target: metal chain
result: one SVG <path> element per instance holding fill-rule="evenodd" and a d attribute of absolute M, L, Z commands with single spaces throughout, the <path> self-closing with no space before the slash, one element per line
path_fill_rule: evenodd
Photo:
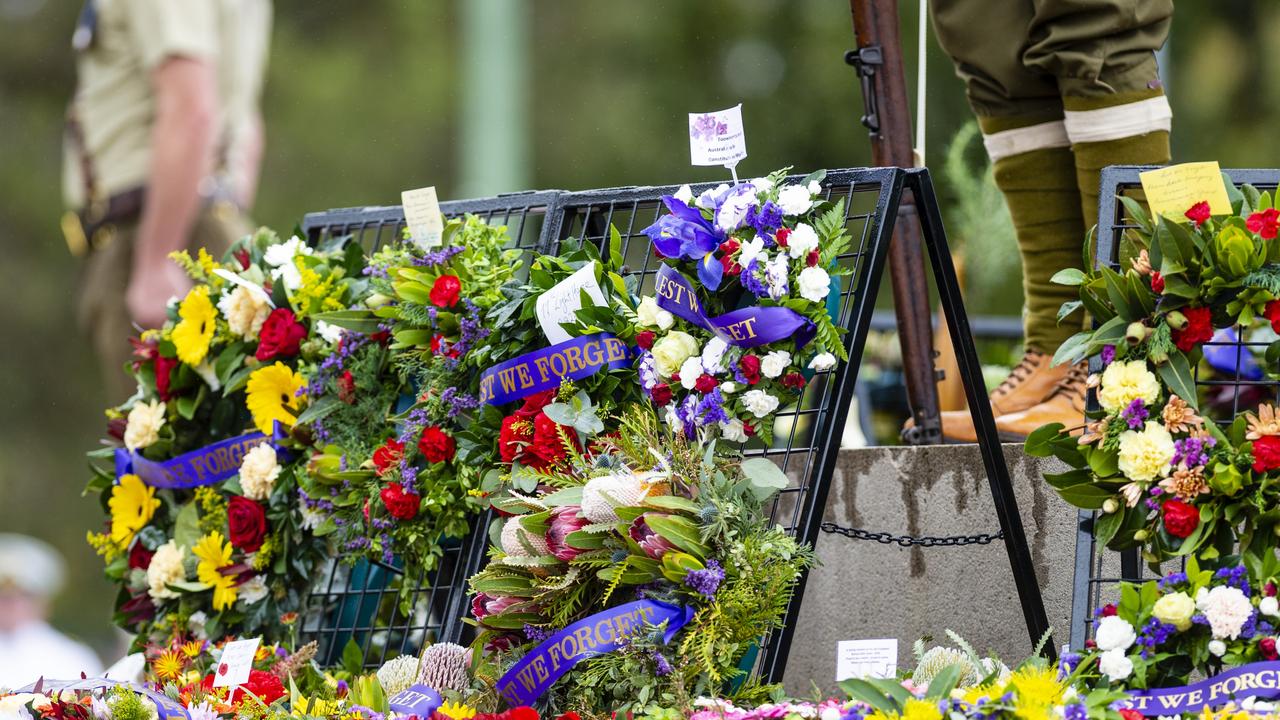
<path fill-rule="evenodd" d="M 923 547 L 947 547 L 977 545 L 986 545 L 996 540 L 1001 540 L 1005 537 L 1002 530 L 992 534 L 982 534 L 963 536 L 935 537 L 930 536 L 918 537 L 906 535 L 897 536 L 887 532 L 872 532 L 858 528 L 844 527 L 832 522 L 823 522 L 820 526 L 821 532 L 843 535 L 852 539 L 874 541 L 883 544 L 896 544 L 902 547 L 918 546 Z"/>

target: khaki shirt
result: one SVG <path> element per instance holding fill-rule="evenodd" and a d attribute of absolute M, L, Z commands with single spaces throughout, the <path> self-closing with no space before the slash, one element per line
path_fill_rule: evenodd
<path fill-rule="evenodd" d="M 150 73 L 166 59 L 177 56 L 204 59 L 216 64 L 218 88 L 218 156 L 215 165 L 233 187 L 238 182 L 234 174 L 245 166 L 238 160 L 256 120 L 268 53 L 272 11 L 271 0 L 95 0 L 99 14 L 93 44 L 78 56 L 78 84 L 73 108 L 90 161 L 97 192 L 101 198 L 146 185 L 149 172 L 151 133 L 156 109 Z M 69 207 L 78 208 L 85 204 L 85 186 L 77 143 L 69 138 L 64 149 L 64 195 Z"/>

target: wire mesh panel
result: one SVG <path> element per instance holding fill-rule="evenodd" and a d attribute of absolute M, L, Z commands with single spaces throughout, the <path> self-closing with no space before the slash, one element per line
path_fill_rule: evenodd
<path fill-rule="evenodd" d="M 417 653 L 426 643 L 460 641 L 468 628 L 461 620 L 467 613 L 468 577 L 484 557 L 489 517 L 477 517 L 467 538 L 446 543 L 436 571 L 416 577 L 406 577 L 397 564 L 362 560 L 352 565 L 335 556 L 311 590 L 300 624 L 300 640 L 318 642 L 318 661 L 327 666 L 338 664 L 347 645 L 353 640 L 360 648 L 365 668 L 377 668 L 383 661 L 401 654 Z M 529 256 L 548 247 L 551 239 L 544 231 L 548 214 L 557 208 L 558 191 L 543 191 L 440 203 L 445 217 L 474 214 L 492 224 L 507 225 L 514 247 L 526 251 L 521 266 L 527 269 Z M 399 238 L 406 223 L 400 205 L 329 210 L 305 215 L 301 228 L 312 245 L 334 238 L 353 236 L 370 252 Z M 399 606 L 400 591 L 408 584 L 408 613 Z"/>
<path fill-rule="evenodd" d="M 1219 331 L 1204 347 L 1206 359 L 1194 368 L 1194 377 L 1200 399 L 1202 416 L 1228 426 L 1240 413 L 1254 409 L 1263 401 L 1280 401 L 1280 380 L 1268 378 L 1262 370 L 1262 354 L 1275 336 L 1260 338 L 1239 327 Z M 1119 584 L 1123 581 L 1143 581 L 1156 577 L 1142 562 L 1137 551 L 1112 552 L 1094 543 L 1093 526 L 1095 512 L 1080 510 L 1075 557 L 1071 641 L 1072 647 L 1081 648 L 1092 632 L 1091 621 L 1096 608 L 1119 599 Z M 1118 198 L 1122 196 L 1143 202 L 1139 174 L 1154 167 L 1132 166 L 1113 166 L 1104 169 L 1101 176 L 1101 200 L 1094 261 L 1097 266 L 1105 265 L 1119 272 L 1126 271 L 1135 252 L 1130 237 L 1139 228 Z M 1280 170 L 1225 170 L 1234 184 L 1250 184 L 1261 190 L 1274 190 L 1280 183 Z M 1095 393 L 1091 389 L 1088 401 L 1090 411 L 1099 409 Z M 1103 368 L 1099 358 L 1090 360 L 1090 372 L 1100 372 Z M 1173 563 L 1169 563 L 1161 572 L 1173 571 Z"/>

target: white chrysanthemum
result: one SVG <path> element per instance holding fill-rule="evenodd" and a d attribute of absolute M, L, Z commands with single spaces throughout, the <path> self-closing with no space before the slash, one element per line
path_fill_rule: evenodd
<path fill-rule="evenodd" d="M 179 593 L 169 589 L 166 585 L 183 581 L 185 577 L 184 561 L 185 557 L 185 549 L 177 545 L 175 540 L 171 539 L 156 550 L 146 571 L 149 596 L 155 600 L 178 598 Z"/>
<path fill-rule="evenodd" d="M 799 223 L 787 237 L 787 249 L 791 258 L 798 259 L 807 256 L 809 252 L 817 248 L 820 241 L 815 230 L 809 225 L 805 223 Z"/>
<path fill-rule="evenodd" d="M 678 371 L 681 385 L 687 390 L 693 390 L 698 379 L 702 373 L 703 368 L 701 358 L 697 356 L 693 356 L 686 359 Z"/>
<path fill-rule="evenodd" d="M 470 684 L 470 676 L 468 666 L 471 652 L 469 648 L 448 642 L 433 644 L 424 650 L 421 657 L 421 667 L 418 682 L 441 692 L 449 691 L 464 692 Z"/>
<path fill-rule="evenodd" d="M 1147 421 L 1142 431 L 1126 430 L 1119 436 L 1118 457 L 1118 468 L 1126 477 L 1136 482 L 1147 482 L 1168 475 L 1171 461 L 1176 453 L 1173 438 L 1165 427 L 1158 422 Z"/>
<path fill-rule="evenodd" d="M 385 694 L 389 697 L 409 688 L 415 683 L 418 667 L 418 659 L 411 655 L 402 655 L 384 663 L 378 670 L 376 674 L 379 682 Z"/>
<path fill-rule="evenodd" d="M 304 241 L 295 236 L 284 242 L 267 248 L 264 254 L 264 262 L 274 268 L 271 274 L 273 278 L 282 279 L 287 290 L 296 290 L 301 284 L 301 276 L 295 261 L 297 255 L 311 255 L 313 251 Z"/>
<path fill-rule="evenodd" d="M 1136 633 L 1131 623 L 1116 615 L 1101 618 L 1095 636 L 1095 640 L 1098 649 L 1102 651 L 1121 650 L 1126 650 L 1136 641 Z"/>
<path fill-rule="evenodd" d="M 550 554 L 550 550 L 545 537 L 531 532 L 523 527 L 520 516 L 512 516 L 505 521 L 501 534 L 501 545 L 504 552 L 508 555 L 515 557 L 525 557 Z M 532 549 L 532 553 L 526 548 L 525 543 Z"/>
<path fill-rule="evenodd" d="M 826 302 L 830 289 L 830 277 L 826 270 L 820 267 L 814 266 L 804 268 L 800 273 L 798 279 L 799 292 L 802 297 L 813 302 Z"/>
<path fill-rule="evenodd" d="M 723 357 L 728 347 L 727 342 L 718 337 L 712 337 L 704 346 L 701 357 L 703 370 L 707 373 L 714 375 L 718 375 L 726 371 L 723 362 Z"/>
<path fill-rule="evenodd" d="M 1128 678 L 1133 671 L 1133 663 L 1122 650 L 1113 650 L 1101 653 L 1099 664 L 1099 671 L 1113 681 L 1120 681 Z"/>
<path fill-rule="evenodd" d="M 145 448 L 158 440 L 160 428 L 164 427 L 166 411 L 164 403 L 157 400 L 145 403 L 141 402 L 134 405 L 127 417 L 127 424 L 124 436 L 125 447 L 132 451 Z"/>
<path fill-rule="evenodd" d="M 745 393 L 741 397 L 743 406 L 757 418 L 763 418 L 776 410 L 779 404 L 779 400 L 772 395 L 756 388 Z"/>
<path fill-rule="evenodd" d="M 662 309 L 658 306 L 655 298 L 651 296 L 644 296 L 637 308 L 637 321 L 643 327 L 657 328 L 664 331 L 670 329 L 674 323 L 674 316 L 668 311 Z"/>
<path fill-rule="evenodd" d="M 241 338 L 248 339 L 257 338 L 264 323 L 271 311 L 270 306 L 263 297 L 243 285 L 237 285 L 229 293 L 225 293 L 218 301 L 217 306 L 227 322 L 231 333 Z"/>
<path fill-rule="evenodd" d="M 686 184 L 680 187 L 674 194 L 675 199 L 676 199 L 687 205 L 692 205 L 694 198 L 690 186 Z"/>
<path fill-rule="evenodd" d="M 239 472 L 241 487 L 246 497 L 256 500 L 266 500 L 270 495 L 275 482 L 281 472 L 275 449 L 268 443 L 264 442 L 245 453 Z"/>
<path fill-rule="evenodd" d="M 791 356 L 789 352 L 785 351 L 771 351 L 761 359 L 761 371 L 764 376 L 768 378 L 777 378 L 791 365 Z"/>
<path fill-rule="evenodd" d="M 786 215 L 799 215 L 808 211 L 812 205 L 810 189 L 801 185 L 787 185 L 780 189 L 777 203 Z"/>
<path fill-rule="evenodd" d="M 335 344 L 341 340 L 344 332 L 343 328 L 321 321 L 316 321 L 315 326 L 316 333 L 327 343 L 331 344 Z"/>
<path fill-rule="evenodd" d="M 824 352 L 815 356 L 809 363 L 809 368 L 819 372 L 828 371 L 834 368 L 836 364 L 836 358 L 832 353 Z"/>
<path fill-rule="evenodd" d="M 256 575 L 249 580 L 243 583 L 239 587 L 239 598 L 246 606 L 255 604 L 265 599 L 268 594 L 268 588 L 264 579 L 261 575 Z"/>
<path fill-rule="evenodd" d="M 1145 359 L 1126 362 L 1112 362 L 1102 374 L 1100 386 L 1097 393 L 1099 404 L 1108 412 L 1116 412 L 1124 409 L 1136 399 L 1142 399 L 1148 407 L 1159 399 L 1161 390 L 1158 378 L 1149 370 Z"/>
<path fill-rule="evenodd" d="M 590 479 L 583 488 L 581 508 L 583 516 L 593 524 L 604 523 L 616 523 L 620 520 L 614 508 L 618 506 L 634 506 L 639 504 L 652 493 L 654 485 L 649 476 L 635 473 L 625 469 L 613 474 Z"/>
<path fill-rule="evenodd" d="M 1217 586 L 1206 592 L 1198 593 L 1196 600 L 1196 607 L 1205 617 L 1209 623 L 1214 638 L 1234 640 L 1238 638 L 1245 623 L 1252 615 L 1253 607 L 1249 598 L 1239 588 L 1226 586 Z"/>
<path fill-rule="evenodd" d="M 744 443 L 749 440 L 749 436 L 746 435 L 743 422 L 733 417 L 727 422 L 720 422 L 719 426 L 721 430 L 721 437 L 729 442 Z"/>

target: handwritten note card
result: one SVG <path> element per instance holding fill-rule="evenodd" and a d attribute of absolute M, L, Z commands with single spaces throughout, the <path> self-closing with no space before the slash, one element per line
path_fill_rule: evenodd
<path fill-rule="evenodd" d="M 422 248 L 436 247 L 441 245 L 444 225 L 435 188 L 434 186 L 402 192 L 402 203 L 407 224 L 414 242 Z"/>
<path fill-rule="evenodd" d="M 541 295 L 537 300 L 535 310 L 540 325 L 549 342 L 554 345 L 571 340 L 570 335 L 561 327 L 561 323 L 576 322 L 576 311 L 581 308 L 581 291 L 585 290 L 595 306 L 603 306 L 607 303 L 595 277 L 595 262 L 591 262 Z"/>
<path fill-rule="evenodd" d="M 1177 220 L 1185 220 L 1185 212 L 1198 202 L 1208 202 L 1212 215 L 1230 214 L 1231 205 L 1218 162 L 1206 162 L 1186 163 L 1140 173 L 1140 181 L 1153 215 L 1160 215 Z"/>
<path fill-rule="evenodd" d="M 896 638 L 886 639 L 852 640 L 838 642 L 836 681 L 853 678 L 893 678 L 897 670 L 898 642 Z"/>
<path fill-rule="evenodd" d="M 225 645 L 214 676 L 213 687 L 237 687 L 248 681 L 254 658 L 261 639 L 260 637 L 247 640 L 239 640 L 230 642 Z"/>
<path fill-rule="evenodd" d="M 718 165 L 730 168 L 736 167 L 737 163 L 747 156 L 745 136 L 741 113 L 741 104 L 731 108 L 715 112 L 689 114 L 689 131 L 691 158 L 691 164 L 699 166 L 714 166 Z"/>

